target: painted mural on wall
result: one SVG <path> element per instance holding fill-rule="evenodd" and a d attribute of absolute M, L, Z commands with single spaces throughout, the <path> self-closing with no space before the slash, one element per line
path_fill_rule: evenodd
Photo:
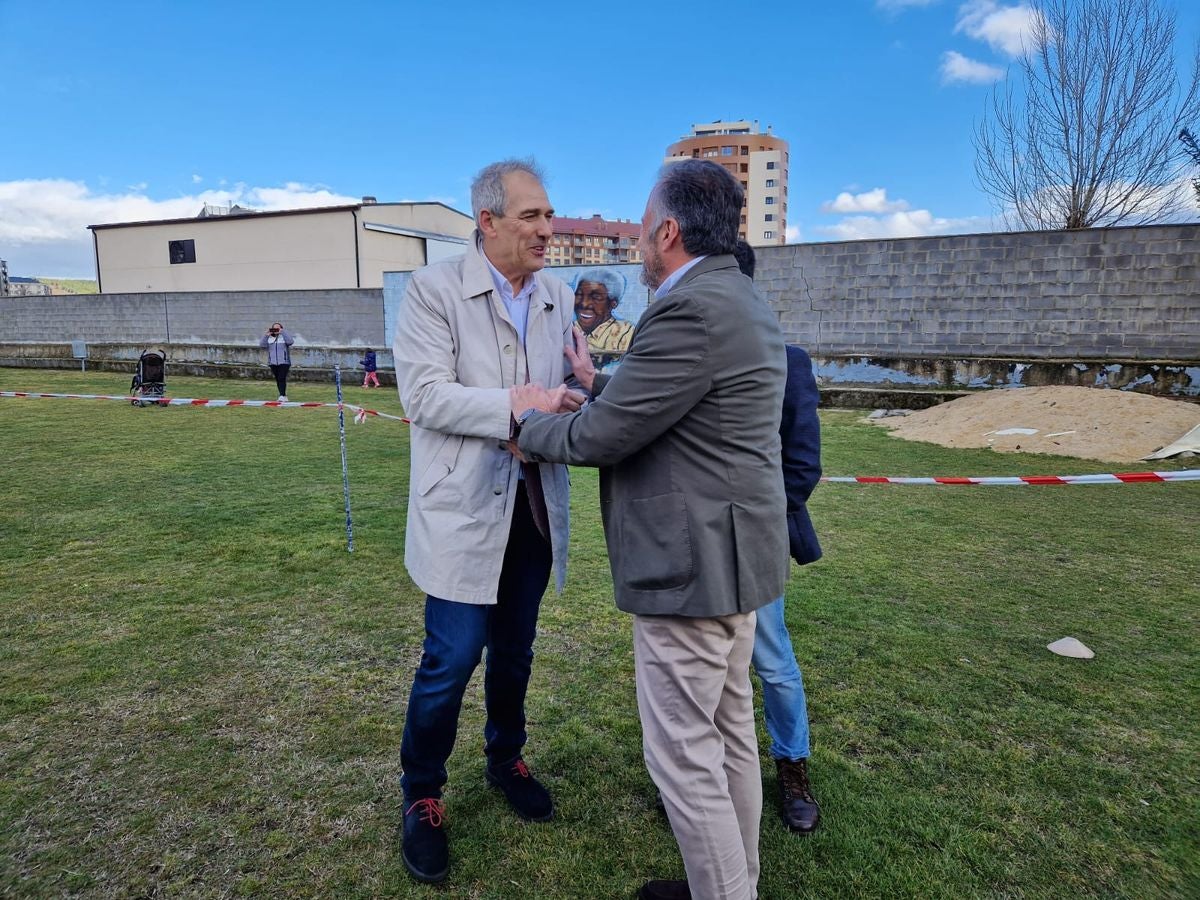
<path fill-rule="evenodd" d="M 600 371 L 612 371 L 629 347 L 634 327 L 648 304 L 648 290 L 640 281 L 642 266 L 627 264 L 584 267 L 554 267 L 546 271 L 566 282 L 574 292 L 575 319 L 587 337 L 594 364 Z"/>
<path fill-rule="evenodd" d="M 648 306 L 650 292 L 640 281 L 642 267 L 639 263 L 595 266 L 562 266 L 545 268 L 538 277 L 559 278 L 574 292 L 574 305 L 576 320 L 587 336 L 594 363 L 598 370 L 609 372 L 614 370 L 629 346 L 635 325 Z M 384 274 L 384 310 L 386 335 L 394 336 L 398 312 L 411 272 L 388 272 Z"/>

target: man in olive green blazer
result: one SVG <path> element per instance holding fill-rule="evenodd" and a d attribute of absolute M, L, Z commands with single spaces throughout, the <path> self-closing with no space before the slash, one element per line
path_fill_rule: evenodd
<path fill-rule="evenodd" d="M 782 596 L 788 571 L 786 504 L 781 470 L 779 428 L 786 369 L 786 349 L 775 316 L 733 259 L 744 192 L 727 170 L 709 161 L 690 160 L 667 165 L 651 193 L 642 224 L 643 277 L 656 296 L 639 322 L 620 368 L 611 376 L 593 373 L 580 337 L 569 353 L 576 375 L 595 398 L 579 412 L 555 416 L 542 388 L 527 386 L 512 389 L 518 451 L 531 461 L 600 466 L 601 507 L 618 608 L 634 614 L 635 668 L 646 763 L 662 795 L 687 871 L 688 881 L 650 881 L 642 888 L 642 898 L 752 898 L 756 895 L 761 784 L 748 669 L 754 637 L 754 610 Z"/>

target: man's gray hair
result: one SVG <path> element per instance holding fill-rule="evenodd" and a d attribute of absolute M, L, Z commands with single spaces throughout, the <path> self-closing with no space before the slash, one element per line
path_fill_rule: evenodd
<path fill-rule="evenodd" d="M 653 215 L 653 224 L 646 236 L 653 235 L 668 217 L 678 222 L 685 251 L 692 256 L 734 253 L 737 244 L 739 224 L 745 192 L 737 179 L 722 166 L 708 160 L 688 159 L 663 166 L 651 194 L 649 205 Z"/>
<path fill-rule="evenodd" d="M 476 225 L 480 224 L 480 215 L 483 210 L 488 210 L 499 217 L 505 215 L 507 199 L 503 181 L 505 175 L 516 173 L 523 173 L 531 176 L 544 185 L 545 177 L 542 169 L 532 157 L 501 160 L 484 167 L 475 177 L 471 186 L 471 199 L 473 215 Z"/>
<path fill-rule="evenodd" d="M 618 273 L 600 268 L 592 268 L 581 273 L 577 278 L 574 285 L 576 289 L 584 282 L 589 282 L 605 285 L 609 300 L 615 304 L 619 302 L 623 294 L 626 284 L 625 278 Z"/>

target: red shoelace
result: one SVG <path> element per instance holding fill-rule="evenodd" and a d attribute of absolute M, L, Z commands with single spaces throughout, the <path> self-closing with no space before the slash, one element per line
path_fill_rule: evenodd
<path fill-rule="evenodd" d="M 518 759 L 513 766 L 513 773 L 521 777 L 527 778 L 531 777 L 530 771 L 523 759 Z"/>
<path fill-rule="evenodd" d="M 408 815 L 415 809 L 419 808 L 419 816 L 422 821 L 427 823 L 432 827 L 440 827 L 445 823 L 446 819 L 443 801 L 433 798 L 423 798 L 414 802 L 404 814 Z"/>

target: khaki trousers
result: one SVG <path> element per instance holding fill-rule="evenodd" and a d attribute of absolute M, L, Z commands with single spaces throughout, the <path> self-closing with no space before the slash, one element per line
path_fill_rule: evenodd
<path fill-rule="evenodd" d="M 755 629 L 755 613 L 709 618 L 670 616 L 634 616 L 634 640 L 636 683 L 646 765 L 662 796 L 673 832 L 681 851 L 692 896 L 698 900 L 754 900 L 759 872 L 758 846 L 762 798 L 760 763 L 754 727 L 752 693 L 749 672 Z"/>

